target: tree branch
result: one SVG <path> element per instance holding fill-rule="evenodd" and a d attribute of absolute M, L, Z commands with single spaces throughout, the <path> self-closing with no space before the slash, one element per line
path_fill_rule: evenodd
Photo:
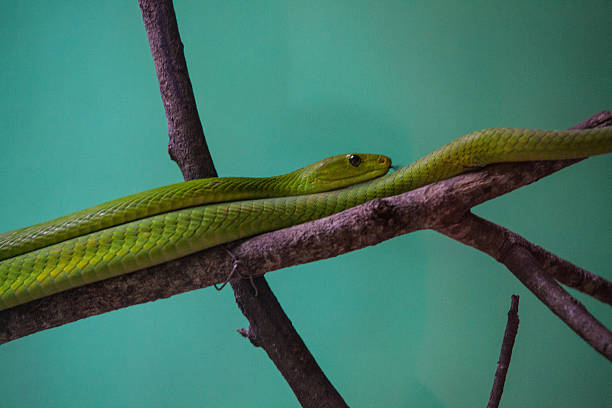
<path fill-rule="evenodd" d="M 168 151 L 171 157 L 179 166 L 185 180 L 218 176 L 208 149 L 199 117 L 183 51 L 183 44 L 181 40 L 172 1 L 168 0 L 138 0 L 142 15 L 155 67 L 168 126 L 169 140 Z"/>
<path fill-rule="evenodd" d="M 168 0 L 161 1 L 139 0 L 159 83 L 168 123 L 170 141 L 168 150 L 172 159 L 176 161 L 186 180 L 217 176 L 203 133 L 187 69 L 172 2 Z M 258 296 L 252 296 L 250 283 L 243 281 L 235 281 L 231 283 L 238 306 L 250 323 L 248 334 L 253 344 L 264 349 L 289 384 L 303 407 L 343 407 L 347 405 L 320 368 L 302 340 L 262 275 L 255 279 L 257 286 L 261 288 Z"/>
<path fill-rule="evenodd" d="M 562 319 L 569 327 L 606 358 L 612 361 L 612 333 L 595 318 L 583 305 L 560 286 L 549 273 L 545 272 L 530 249 L 534 246 L 522 237 L 498 225 L 483 219 L 469 212 L 460 222 L 453 225 L 436 227 L 436 230 L 456 240 L 488 254 L 503 264 L 554 313 Z"/>
<path fill-rule="evenodd" d="M 484 227 L 479 217 L 469 213 L 460 222 L 438 225 L 435 229 L 439 232 L 467 245 L 486 253 L 499 261 L 505 256 L 504 248 L 509 245 L 520 246 L 527 249 L 536 260 L 540 266 L 548 275 L 566 285 L 591 296 L 605 303 L 612 305 L 612 283 L 604 278 L 583 269 L 549 252 L 519 235 L 505 228 L 493 223 Z"/>
<path fill-rule="evenodd" d="M 263 276 L 253 280 L 258 294 L 254 296 L 254 289 L 247 280 L 242 280 L 240 285 L 232 283 L 237 303 L 243 312 L 249 319 L 250 325 L 248 330 L 240 329 L 239 333 L 250 340 L 254 346 L 263 348 L 286 380 L 302 406 L 307 407 L 348 407 L 341 396 L 331 384 L 321 369 L 284 312 L 278 313 L 279 303 Z"/>
<path fill-rule="evenodd" d="M 498 408 L 504 388 L 505 381 L 510 362 L 519 324 L 518 310 L 519 296 L 515 295 L 512 295 L 511 300 L 511 306 L 508 312 L 508 317 L 501 348 L 500 355 L 498 360 L 496 372 L 494 377 L 494 381 L 487 408 Z"/>
<path fill-rule="evenodd" d="M 538 263 L 528 250 L 520 246 L 513 246 L 502 261 L 515 276 L 531 291 L 552 311 L 558 316 L 573 330 L 596 350 L 612 362 L 612 333 L 604 326 L 577 300 L 566 291 L 553 279 L 539 267 Z"/>
<path fill-rule="evenodd" d="M 274 270 L 331 257 L 379 243 L 398 235 L 429 228 L 437 229 L 458 223 L 471 207 L 531 183 L 568 165 L 571 161 L 550 161 L 493 165 L 472 173 L 465 174 L 397 196 L 372 201 L 329 217 L 235 242 L 226 246 L 245 267 L 242 273 L 260 276 Z M 233 260 L 223 248 L 212 248 L 192 255 L 139 271 L 64 292 L 0 312 L 0 342 L 7 342 L 35 332 L 117 309 L 163 298 L 224 282 L 233 267 Z M 592 274 L 575 271 L 567 275 L 583 275 L 606 290 L 611 282 Z M 563 260 L 551 254 L 547 271 L 555 278 L 555 265 L 562 264 L 571 269 Z M 612 121 L 612 112 L 603 112 L 608 119 Z M 601 117 L 601 112 L 593 117 Z"/>

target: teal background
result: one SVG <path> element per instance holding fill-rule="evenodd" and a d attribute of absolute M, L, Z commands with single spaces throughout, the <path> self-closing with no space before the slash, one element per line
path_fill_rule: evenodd
<path fill-rule="evenodd" d="M 275 175 L 333 154 L 357 150 L 387 154 L 404 165 L 464 133 L 488 127 L 566 128 L 603 109 L 612 109 L 612 1 L 392 1 L 352 1 L 175 1 L 175 5 L 191 77 L 208 142 L 220 175 Z M 612 399 L 612 365 L 589 347 L 493 259 L 434 232 L 419 232 L 344 256 L 266 275 L 284 308 L 329 378 L 351 406 L 484 407 L 489 395 L 511 295 L 520 294 L 520 327 L 502 403 L 506 407 L 605 407 Z M 167 128 L 149 48 L 136 0 L 100 2 L 66 1 L 2 1 L 0 8 L 0 140 L 0 231 L 16 229 L 130 193 L 181 180 L 180 172 L 167 155 Z M 29 336 L 0 347 L 0 407 L 77 407 L 298 406 L 290 390 L 263 351 L 254 348 L 234 331 L 247 323 L 235 305 L 231 290 L 206 289 L 98 316 Z M 475 212 L 505 226 L 581 266 L 612 279 L 611 156 L 593 158 L 477 208 Z M 592 312 L 610 327 L 612 323 L 610 308 L 578 294 Z"/>

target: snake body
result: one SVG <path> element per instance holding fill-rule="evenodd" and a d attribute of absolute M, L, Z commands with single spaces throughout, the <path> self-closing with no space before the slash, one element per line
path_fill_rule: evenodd
<path fill-rule="evenodd" d="M 559 131 L 519 129 L 486 129 L 463 136 L 409 165 L 387 175 L 336 190 L 302 195 L 282 196 L 271 198 L 226 202 L 214 198 L 206 200 L 216 204 L 196 205 L 189 200 L 185 209 L 167 210 L 163 203 L 142 218 L 139 214 L 126 223 L 120 214 L 114 216 L 120 225 L 89 229 L 88 233 L 79 233 L 68 239 L 59 234 L 50 243 L 42 241 L 42 247 L 27 250 L 32 232 L 28 228 L 0 236 L 9 244 L 20 240 L 26 243 L 14 246 L 22 248 L 0 262 L 0 310 L 12 307 L 58 292 L 130 272 L 174 259 L 208 248 L 242 238 L 324 217 L 370 200 L 398 194 L 493 163 L 521 161 L 577 158 L 612 152 L 612 127 L 598 129 Z"/>
<path fill-rule="evenodd" d="M 135 220 L 183 208 L 212 203 L 252 199 L 310 194 L 342 187 L 379 176 L 387 172 L 391 163 L 389 158 L 381 155 L 365 154 L 350 154 L 333 156 L 287 174 L 273 177 L 252 178 L 242 177 L 209 178 L 178 183 L 149 190 L 114 200 L 58 218 L 32 226 L 9 232 L 0 235 L 0 260 L 12 257 L 76 237 Z M 358 162 L 351 163 L 351 157 L 358 158 Z"/>

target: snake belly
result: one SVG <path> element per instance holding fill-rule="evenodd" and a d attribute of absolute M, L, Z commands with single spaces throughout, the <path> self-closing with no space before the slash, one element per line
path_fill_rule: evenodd
<path fill-rule="evenodd" d="M 373 199 L 395 195 L 493 163 L 505 162 L 578 158 L 612 152 L 612 127 L 598 129 L 551 131 L 505 128 L 501 129 L 486 129 L 463 136 L 411 164 L 385 176 L 337 190 L 315 194 L 211 204 L 172 211 L 140 219 L 77 237 L 0 261 L 0 310 L 8 308 L 65 290 L 138 270 L 184 256 L 211 247 L 243 238 L 324 217 Z"/>

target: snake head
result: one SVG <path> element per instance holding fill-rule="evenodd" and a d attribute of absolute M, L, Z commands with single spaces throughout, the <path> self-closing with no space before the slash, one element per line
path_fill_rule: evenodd
<path fill-rule="evenodd" d="M 349 153 L 348 154 L 338 155 L 327 158 L 300 169 L 293 173 L 300 179 L 298 183 L 303 189 L 305 193 L 310 193 L 327 191 L 344 187 L 350 185 L 369 180 L 383 175 L 387 173 L 391 165 L 391 159 L 387 156 L 375 154 Z"/>

